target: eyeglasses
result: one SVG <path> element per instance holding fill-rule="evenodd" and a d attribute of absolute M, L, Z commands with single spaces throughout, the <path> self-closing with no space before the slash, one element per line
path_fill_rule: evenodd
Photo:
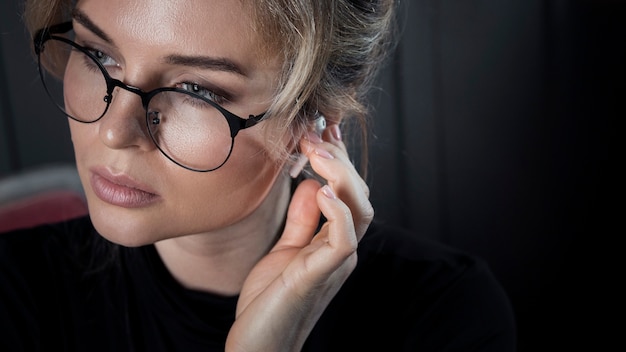
<path fill-rule="evenodd" d="M 215 101 L 217 97 L 212 91 L 193 83 L 184 83 L 176 87 L 164 87 L 145 92 L 138 88 L 127 85 L 120 80 L 113 78 L 107 67 L 110 57 L 98 50 L 82 46 L 69 39 L 72 29 L 72 22 L 68 22 L 40 29 L 34 37 L 34 46 L 38 59 L 40 77 L 47 93 L 58 108 L 68 117 L 81 123 L 94 123 L 105 115 L 114 98 L 113 93 L 116 87 L 138 95 L 146 112 L 145 120 L 148 132 L 152 140 L 163 155 L 180 166 L 193 171 L 204 172 L 216 170 L 227 161 L 232 151 L 235 137 L 240 130 L 256 125 L 265 114 L 251 115 L 244 119 L 226 110 Z"/>

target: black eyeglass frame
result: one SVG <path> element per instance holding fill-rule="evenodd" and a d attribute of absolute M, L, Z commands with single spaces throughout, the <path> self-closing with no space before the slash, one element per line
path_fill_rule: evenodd
<path fill-rule="evenodd" d="M 173 87 L 162 87 L 146 92 L 136 87 L 130 86 L 117 79 L 111 77 L 106 69 L 92 53 L 86 48 L 65 37 L 53 35 L 66 33 L 73 29 L 72 21 L 45 27 L 37 31 L 33 40 L 34 49 L 38 60 L 38 68 L 41 81 L 45 88 L 46 92 L 58 108 L 68 117 L 78 122 L 85 123 L 93 123 L 99 121 L 107 112 L 112 100 L 113 90 L 117 87 L 136 94 L 140 97 L 143 107 L 146 112 L 146 122 L 148 132 L 153 142 L 163 155 L 176 164 L 188 170 L 199 172 L 206 172 L 213 171 L 223 166 L 230 157 L 234 146 L 234 139 L 240 130 L 255 126 L 265 116 L 266 112 L 256 115 L 249 115 L 248 119 L 242 118 L 225 109 L 213 101 L 207 98 L 189 91 Z M 214 168 L 208 169 L 198 169 L 187 166 L 169 156 L 158 144 L 150 129 L 150 113 L 148 110 L 148 105 L 151 99 L 156 95 L 165 91 L 178 92 L 206 102 L 220 111 L 226 120 L 230 128 L 231 138 L 231 145 L 228 154 L 223 162 Z M 99 68 L 105 79 L 107 87 L 107 94 L 103 99 L 106 103 L 106 107 L 101 115 L 93 121 L 82 121 L 66 113 L 64 107 L 59 106 L 51 95 L 47 86 L 41 61 L 41 54 L 45 48 L 45 43 L 50 40 L 56 40 L 65 42 L 86 55 L 92 59 Z"/>

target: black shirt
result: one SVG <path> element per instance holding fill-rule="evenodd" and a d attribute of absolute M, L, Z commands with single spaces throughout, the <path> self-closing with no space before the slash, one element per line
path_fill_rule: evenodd
<path fill-rule="evenodd" d="M 129 248 L 110 243 L 95 232 L 88 217 L 66 222 L 7 233 L 0 236 L 0 351 L 223 351 L 226 337 L 235 316 L 237 297 L 226 297 L 185 289 L 168 272 L 153 245 Z M 420 238 L 414 234 L 383 226 L 374 222 L 359 244 L 357 267 L 325 311 L 306 342 L 305 351 L 514 351 L 516 337 L 513 314 L 508 298 L 483 261 L 465 253 Z"/>

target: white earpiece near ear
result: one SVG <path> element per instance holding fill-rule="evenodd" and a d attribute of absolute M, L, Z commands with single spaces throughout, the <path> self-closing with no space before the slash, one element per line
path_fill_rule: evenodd
<path fill-rule="evenodd" d="M 308 157 L 304 154 L 300 154 L 297 160 L 294 164 L 290 169 L 289 173 L 292 178 L 296 178 L 302 171 L 306 165 L 308 161 Z M 316 133 L 321 138 L 322 134 L 326 127 L 326 120 L 324 116 L 320 113 L 316 113 L 316 117 L 312 122 L 311 127 L 310 125 L 310 130 Z"/>
<path fill-rule="evenodd" d="M 324 116 L 318 113 L 317 112 L 315 120 L 313 121 L 313 125 L 312 127 L 316 134 L 317 134 L 321 137 L 324 130 L 325 130 L 326 126 L 326 120 Z"/>

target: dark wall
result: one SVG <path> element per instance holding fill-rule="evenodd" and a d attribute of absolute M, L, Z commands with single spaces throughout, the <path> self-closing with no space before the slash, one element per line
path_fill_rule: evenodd
<path fill-rule="evenodd" d="M 52 109 L 38 77 L 36 62 L 31 52 L 31 42 L 21 18 L 23 0 L 5 0 L 0 3 L 0 175 L 53 163 L 73 162 L 73 153 L 67 124 L 61 114 Z"/>
<path fill-rule="evenodd" d="M 486 258 L 509 293 L 517 312 L 521 351 L 559 351 L 574 347 L 593 350 L 608 345 L 613 327 L 602 317 L 613 309 L 614 286 L 609 279 L 615 260 L 609 253 L 615 233 L 620 233 L 616 190 L 617 182 L 616 119 L 625 117 L 625 2 L 611 1 L 440 1 L 408 1 L 403 41 L 383 79 L 383 90 L 377 95 L 379 107 L 376 119 L 378 137 L 373 153 L 372 197 L 382 217 L 401 222 L 419 233 L 468 250 Z"/>
<path fill-rule="evenodd" d="M 405 0 L 401 13 L 402 41 L 381 76 L 379 88 L 371 97 L 375 110 L 369 182 L 372 188 L 372 201 L 380 218 L 414 229 L 415 233 L 471 251 L 486 259 L 512 299 L 518 319 L 520 351 L 548 351 L 606 347 L 614 330 L 603 317 L 613 314 L 610 305 L 612 252 L 620 231 L 614 228 L 618 220 L 616 166 L 622 161 L 615 156 L 617 118 L 626 116 L 624 106 L 625 82 L 625 1 L 595 0 L 466 0 Z M 72 153 L 64 119 L 53 117 L 41 88 L 15 0 L 0 4 L 0 174 L 6 174 L 48 163 L 72 161 Z"/>

